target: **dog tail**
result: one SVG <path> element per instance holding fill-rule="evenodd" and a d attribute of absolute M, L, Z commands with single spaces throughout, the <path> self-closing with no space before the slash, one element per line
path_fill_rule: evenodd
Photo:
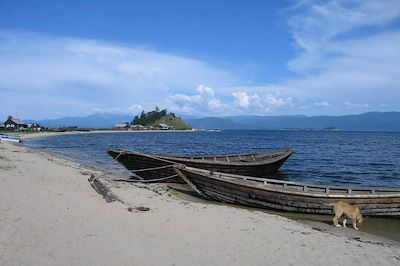
<path fill-rule="evenodd" d="M 337 203 L 335 202 L 331 202 L 333 203 L 323 203 L 323 205 L 328 206 L 333 206 Z"/>

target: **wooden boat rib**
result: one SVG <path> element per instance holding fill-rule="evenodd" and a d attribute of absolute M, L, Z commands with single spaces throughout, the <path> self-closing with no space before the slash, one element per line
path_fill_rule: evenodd
<path fill-rule="evenodd" d="M 251 176 L 264 176 L 269 173 L 277 171 L 284 162 L 289 158 L 293 151 L 289 149 L 277 151 L 258 153 L 199 157 L 179 157 L 148 154 L 124 150 L 108 150 L 107 153 L 132 172 L 140 179 L 145 180 L 159 180 L 164 178 L 170 182 L 183 182 L 181 178 L 177 176 L 176 172 L 172 169 L 172 165 L 181 164 L 192 167 L 214 171 Z"/>
<path fill-rule="evenodd" d="M 215 172 L 183 166 L 174 166 L 174 170 L 196 191 L 205 198 L 224 202 L 249 206 L 295 212 L 326 214 L 332 214 L 332 207 L 326 204 L 342 200 L 359 206 L 363 215 L 370 216 L 377 216 L 400 217 L 400 188 L 356 188 L 333 186 L 310 185 L 293 182 L 270 179 L 249 177 Z"/>

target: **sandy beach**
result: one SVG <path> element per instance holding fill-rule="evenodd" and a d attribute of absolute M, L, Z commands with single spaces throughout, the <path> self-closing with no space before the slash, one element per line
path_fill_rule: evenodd
<path fill-rule="evenodd" d="M 273 265 L 400 265 L 400 243 L 377 237 L 349 228 L 336 228 L 328 224 L 324 229 L 260 211 L 201 201 L 197 202 L 186 200 L 178 196 L 175 190 L 168 185 L 158 184 L 149 185 L 133 184 L 111 181 L 115 176 L 29 148 L 2 142 L 0 146 L 0 265 Z M 107 203 L 89 184 L 88 179 L 91 174 L 100 177 L 125 204 L 118 202 Z M 128 211 L 128 207 L 147 206 L 149 211 Z"/>

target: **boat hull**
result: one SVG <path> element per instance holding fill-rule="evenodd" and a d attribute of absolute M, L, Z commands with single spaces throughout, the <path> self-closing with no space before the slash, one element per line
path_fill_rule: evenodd
<path fill-rule="evenodd" d="M 209 157 L 196 157 L 192 158 L 188 157 L 177 157 L 167 156 L 151 155 L 128 151 L 116 150 L 108 150 L 108 154 L 140 178 L 144 180 L 158 180 L 169 176 L 176 175 L 175 171 L 172 169 L 172 165 L 183 165 L 212 171 L 252 176 L 265 176 L 270 173 L 276 172 L 286 160 L 290 157 L 293 152 L 292 150 L 287 150 L 264 153 L 252 154 L 232 155 Z M 181 178 L 178 177 L 167 180 L 170 182 L 182 182 Z M 153 169 L 155 170 L 141 171 L 145 169 Z M 169 164 L 171 167 L 167 167 Z"/>
<path fill-rule="evenodd" d="M 356 189 L 334 187 L 330 189 L 327 187 L 295 184 L 291 182 L 267 180 L 263 182 L 260 178 L 255 181 L 249 180 L 245 177 L 240 178 L 224 178 L 216 173 L 213 175 L 200 171 L 179 167 L 174 169 L 192 188 L 205 198 L 234 204 L 238 204 L 253 207 L 295 212 L 319 214 L 333 214 L 332 207 L 326 204 L 342 200 L 360 207 L 362 214 L 366 216 L 395 217 L 400 218 L 400 189 L 386 190 L 388 189 L 368 189 L 364 188 Z M 320 192 L 304 192 L 304 190 L 315 190 Z M 292 191 L 287 190 L 289 186 L 293 186 Z M 331 191 L 331 193 L 326 193 L 326 191 Z M 375 194 L 369 192 L 373 190 Z"/>
<path fill-rule="evenodd" d="M 5 141 L 17 143 L 21 143 L 22 142 L 22 138 L 18 136 L 2 135 L 0 135 L 0 141 Z"/>
<path fill-rule="evenodd" d="M 145 156 L 141 154 L 129 153 L 124 153 L 121 151 L 108 150 L 108 154 L 118 161 L 121 164 L 127 168 L 127 170 L 131 171 L 137 179 L 143 181 L 166 182 L 185 183 L 175 172 L 172 167 L 175 163 L 174 162 L 152 157 L 153 156 Z"/>

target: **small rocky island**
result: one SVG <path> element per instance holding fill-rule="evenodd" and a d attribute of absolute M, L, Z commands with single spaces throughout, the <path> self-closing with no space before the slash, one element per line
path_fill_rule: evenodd
<path fill-rule="evenodd" d="M 160 110 L 157 106 L 155 110 L 148 112 L 142 111 L 141 115 L 136 115 L 130 124 L 130 128 L 133 130 L 144 130 L 148 129 L 153 130 L 189 130 L 193 128 L 179 117 L 177 117 L 174 113 L 170 112 L 168 113 L 167 109 Z"/>

